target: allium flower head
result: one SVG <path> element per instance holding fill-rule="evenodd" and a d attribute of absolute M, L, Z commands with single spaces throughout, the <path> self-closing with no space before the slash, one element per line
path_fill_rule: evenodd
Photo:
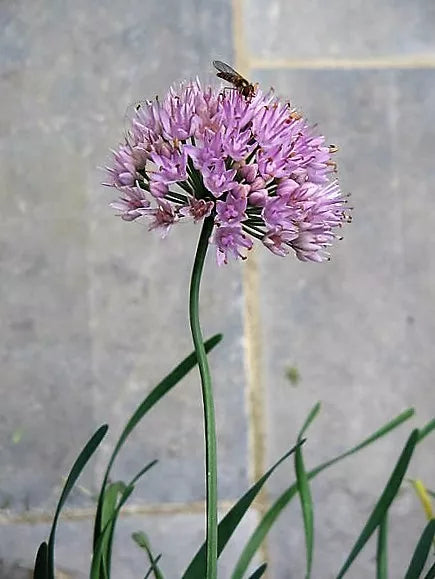
<path fill-rule="evenodd" d="M 325 145 L 325 141 L 289 104 L 278 99 L 272 91 L 265 93 L 258 89 L 249 99 L 238 91 L 202 86 L 198 80 L 171 88 L 163 101 L 157 99 L 138 106 L 125 140 L 113 154 L 113 162 L 108 169 L 108 185 L 119 190 L 119 199 L 111 204 L 125 221 L 148 219 L 150 229 L 157 229 L 164 237 L 173 224 L 188 219 L 198 222 L 212 214 L 215 224 L 210 243 L 215 245 L 218 265 L 227 263 L 228 257 L 244 258 L 253 244 L 252 238 L 258 239 L 274 254 L 284 256 L 293 250 L 300 260 L 317 262 L 328 259 L 328 249 L 342 224 L 350 219 L 344 210 L 346 202 L 333 175 L 336 164 L 330 159 L 335 148 Z"/>

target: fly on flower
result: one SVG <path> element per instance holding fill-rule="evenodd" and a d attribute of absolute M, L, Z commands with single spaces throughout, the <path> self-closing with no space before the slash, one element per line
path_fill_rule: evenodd
<path fill-rule="evenodd" d="M 214 66 L 218 72 L 217 77 L 221 78 L 226 81 L 233 85 L 240 94 L 250 100 L 255 94 L 256 90 L 256 86 L 251 83 L 231 67 L 227 64 L 221 61 L 214 60 L 213 63 Z"/>
<path fill-rule="evenodd" d="M 325 145 L 325 138 L 286 102 L 281 101 L 272 91 L 265 93 L 222 62 L 216 61 L 214 65 L 220 78 L 231 83 L 232 98 L 222 98 L 222 87 L 202 86 L 198 80 L 173 85 L 162 99 L 156 98 L 132 105 L 133 115 L 124 140 L 113 153 L 113 159 L 107 170 L 106 185 L 116 188 L 120 195 L 111 205 L 125 221 L 148 221 L 149 229 L 158 230 L 163 237 L 174 224 L 190 219 L 195 223 L 213 216 L 211 243 L 216 247 L 217 264 L 225 264 L 230 257 L 244 259 L 256 239 L 274 254 L 285 257 L 292 249 L 301 261 L 324 261 L 329 259 L 329 247 L 335 239 L 341 239 L 338 231 L 348 219 L 347 202 L 334 176 L 336 166 L 331 157 L 338 147 Z"/>

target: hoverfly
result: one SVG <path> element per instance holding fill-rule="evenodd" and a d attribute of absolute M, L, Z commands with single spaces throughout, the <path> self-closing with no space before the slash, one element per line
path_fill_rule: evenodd
<path fill-rule="evenodd" d="M 214 60 L 213 63 L 214 66 L 218 72 L 217 77 L 221 78 L 226 81 L 232 84 L 239 93 L 246 98 L 251 99 L 255 94 L 256 86 L 251 83 L 231 67 L 225 63 L 221 61 Z"/>

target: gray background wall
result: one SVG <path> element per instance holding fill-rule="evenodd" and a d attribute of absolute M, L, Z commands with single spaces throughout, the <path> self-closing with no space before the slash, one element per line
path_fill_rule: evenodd
<path fill-rule="evenodd" d="M 110 424 L 110 435 L 81 480 L 60 527 L 56 561 L 71 576 L 86 577 L 93 498 L 112 444 L 129 414 L 152 386 L 192 348 L 187 327 L 187 285 L 198 226 L 176 227 L 164 242 L 140 225 L 121 223 L 107 206 L 115 194 L 99 185 L 109 149 L 121 139 L 127 106 L 162 92 L 175 80 L 199 74 L 204 81 L 212 80 L 211 61 L 216 57 L 231 63 L 250 77 L 292 99 L 340 150 L 338 157 L 341 186 L 352 193 L 354 223 L 345 229 L 345 239 L 335 247 L 331 264 L 309 265 L 257 251 L 247 262 L 217 270 L 212 257 L 207 264 L 202 296 L 204 334 L 222 331 L 226 340 L 212 356 L 219 433 L 220 493 L 222 513 L 293 441 L 308 411 L 320 399 L 323 411 L 310 431 L 305 453 L 308 467 L 345 449 L 409 406 L 416 407 L 419 426 L 434 415 L 435 264 L 433 258 L 434 202 L 435 4 L 430 0 L 367 3 L 362 1 L 248 0 L 123 1 L 5 0 L 0 3 L 0 124 L 2 225 L 0 229 L 1 296 L 0 519 L 0 558 L 4 566 L 31 563 L 39 541 L 43 540 L 65 474 L 85 440 L 103 421 Z M 201 411 L 198 379 L 193 374 L 158 407 L 130 441 L 116 466 L 115 475 L 129 479 L 145 462 L 158 457 L 159 463 L 142 484 L 121 521 L 116 551 L 116 578 L 140 577 L 144 567 L 143 555 L 130 539 L 131 531 L 147 530 L 169 577 L 178 577 L 203 538 L 203 460 Z M 314 577 L 333 577 L 353 543 L 412 426 L 407 426 L 313 482 L 317 534 Z M 301 578 L 304 573 L 304 542 L 297 502 L 280 519 L 262 553 L 270 559 L 269 578 Z M 393 579 L 401 577 L 425 518 L 411 489 L 405 485 L 393 509 L 390 541 Z M 290 462 L 277 474 L 225 554 L 220 576 L 227 576 L 259 513 L 294 480 Z M 434 486 L 433 442 L 428 440 L 413 460 L 409 474 Z M 354 579 L 374 576 L 373 542 L 348 573 Z M 286 368 L 297 367 L 301 378 L 295 387 L 286 377 Z"/>

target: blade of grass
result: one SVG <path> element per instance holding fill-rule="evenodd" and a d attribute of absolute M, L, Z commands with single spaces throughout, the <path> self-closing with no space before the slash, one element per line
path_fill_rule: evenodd
<path fill-rule="evenodd" d="M 108 429 L 108 425 L 102 425 L 94 434 L 87 443 L 79 455 L 72 467 L 66 481 L 57 506 L 53 520 L 47 548 L 48 550 L 47 556 L 48 562 L 48 579 L 55 579 L 54 574 L 54 550 L 56 527 L 61 510 L 66 500 L 79 476 L 89 460 L 98 447 L 105 435 Z"/>
<path fill-rule="evenodd" d="M 297 486 L 295 482 L 280 496 L 270 508 L 257 526 L 244 548 L 240 556 L 231 579 L 243 579 L 245 573 L 252 559 L 278 517 L 297 493 Z M 323 463 L 309 472 L 308 477 L 310 480 L 326 469 L 344 459 L 356 453 L 374 442 L 396 428 L 414 415 L 415 411 L 411 408 L 406 410 L 354 447 Z"/>
<path fill-rule="evenodd" d="M 128 488 L 134 488 L 139 479 L 159 461 L 154 460 L 149 463 L 135 475 L 131 481 L 126 485 L 122 483 L 124 488 L 121 491 L 121 502 L 123 499 L 124 494 Z M 109 576 L 110 576 L 112 549 L 115 526 L 117 521 L 117 517 L 119 513 L 114 513 L 110 531 L 109 536 L 107 550 L 107 567 L 109 570 Z"/>
<path fill-rule="evenodd" d="M 424 428 L 419 429 L 419 437 L 418 441 L 420 442 L 426 437 L 433 431 L 435 430 L 435 418 L 431 420 L 423 427 Z"/>
<path fill-rule="evenodd" d="M 415 414 L 415 410 L 411 408 L 405 411 L 389 422 L 359 444 L 347 451 L 328 461 L 326 461 L 311 471 L 317 474 L 326 468 L 342 460 L 343 459 L 356 453 L 368 446 L 394 429 L 410 418 Z M 419 438 L 420 443 L 421 438 Z"/>
<path fill-rule="evenodd" d="M 33 579 L 48 579 L 48 547 L 46 542 L 42 542 L 40 546 L 37 553 L 33 575 Z"/>
<path fill-rule="evenodd" d="M 376 566 L 376 579 L 388 579 L 388 555 L 387 551 L 388 529 L 388 514 L 386 513 L 379 526 L 378 531 L 377 543 Z"/>
<path fill-rule="evenodd" d="M 138 546 L 146 552 L 149 560 L 150 566 L 149 572 L 154 572 L 155 579 L 163 579 L 163 575 L 157 565 L 158 560 L 161 558 L 161 555 L 155 558 L 154 557 L 151 550 L 150 543 L 146 535 L 142 532 L 136 532 L 132 534 L 132 538 Z"/>
<path fill-rule="evenodd" d="M 302 441 L 293 447 L 274 464 L 241 498 L 230 510 L 218 525 L 218 555 L 219 556 L 229 540 L 242 518 L 265 483 L 277 467 L 294 452 L 297 447 L 305 441 Z M 196 579 L 205 577 L 206 562 L 205 551 L 205 543 L 203 543 L 186 570 L 181 579 Z"/>
<path fill-rule="evenodd" d="M 314 541 L 314 522 L 313 505 L 308 476 L 305 468 L 301 445 L 295 450 L 294 462 L 296 481 L 303 517 L 305 536 L 306 558 L 306 579 L 309 579 L 311 575 Z M 304 434 L 319 412 L 321 404 L 318 402 L 313 408 L 309 414 L 302 428 L 297 437 L 297 441 L 300 442 Z"/>
<path fill-rule="evenodd" d="M 159 461 L 153 460 L 137 473 L 127 485 L 121 481 L 107 485 L 102 507 L 102 525 L 105 530 L 104 548 L 101 550 L 100 569 L 101 574 L 108 579 L 110 579 L 111 571 L 112 548 L 115 528 L 118 516 L 122 507 L 135 488 L 136 482 Z"/>
<path fill-rule="evenodd" d="M 107 567 L 106 569 L 105 560 L 107 558 L 104 554 L 107 549 L 107 547 L 110 537 L 110 535 L 113 519 L 117 517 L 123 505 L 132 493 L 134 489 L 133 487 L 126 487 L 122 497 L 115 510 L 112 518 L 108 520 L 99 537 L 96 545 L 94 548 L 91 566 L 90 579 L 108 579 L 110 571 Z"/>
<path fill-rule="evenodd" d="M 122 495 L 125 490 L 127 485 L 121 481 L 120 481 L 109 484 L 107 487 L 103 501 L 102 516 L 102 520 L 103 528 L 112 518 L 117 506 L 118 500 L 118 495 Z"/>
<path fill-rule="evenodd" d="M 435 562 L 431 567 L 428 572 L 425 576 L 424 579 L 435 579 Z"/>
<path fill-rule="evenodd" d="M 155 459 L 149 463 L 134 476 L 127 486 L 135 486 L 139 479 L 149 470 L 158 463 L 158 459 Z"/>
<path fill-rule="evenodd" d="M 337 576 L 337 579 L 342 578 L 384 517 L 388 509 L 395 497 L 400 487 L 402 481 L 404 477 L 419 437 L 419 432 L 416 428 L 411 434 L 382 493 L 357 540 L 352 550 Z"/>
<path fill-rule="evenodd" d="M 162 554 L 160 554 L 154 559 L 153 563 L 148 570 L 145 576 L 144 575 L 144 579 L 148 579 L 153 571 L 155 570 L 157 564 L 160 560 L 162 558 Z"/>
<path fill-rule="evenodd" d="M 263 563 L 252 575 L 250 575 L 249 579 L 259 579 L 262 577 L 265 572 L 267 568 L 267 563 Z"/>
<path fill-rule="evenodd" d="M 110 471 L 118 454 L 128 437 L 140 421 L 151 408 L 179 382 L 180 382 L 197 363 L 197 357 L 195 352 L 193 352 L 178 365 L 151 391 L 137 408 L 125 426 L 116 444 L 108 463 L 99 494 L 95 519 L 93 543 L 95 546 L 101 532 L 102 532 L 101 517 L 102 502 L 105 490 L 109 477 Z M 211 351 L 222 339 L 222 334 L 216 334 L 203 344 L 207 353 Z"/>
<path fill-rule="evenodd" d="M 418 542 L 406 574 L 404 579 L 417 579 L 422 572 L 426 562 L 431 546 L 435 533 L 435 519 L 428 522 Z"/>
<path fill-rule="evenodd" d="M 122 495 L 126 490 L 126 486 L 124 482 L 119 481 L 114 483 L 109 484 L 106 488 L 105 494 L 103 498 L 102 513 L 102 524 L 103 528 L 110 524 L 114 517 L 118 502 L 118 497 Z M 105 548 L 102 553 L 101 564 L 102 568 L 101 572 L 103 576 L 108 578 L 110 577 L 111 561 L 111 550 L 112 546 L 109 537 L 106 538 Z"/>

